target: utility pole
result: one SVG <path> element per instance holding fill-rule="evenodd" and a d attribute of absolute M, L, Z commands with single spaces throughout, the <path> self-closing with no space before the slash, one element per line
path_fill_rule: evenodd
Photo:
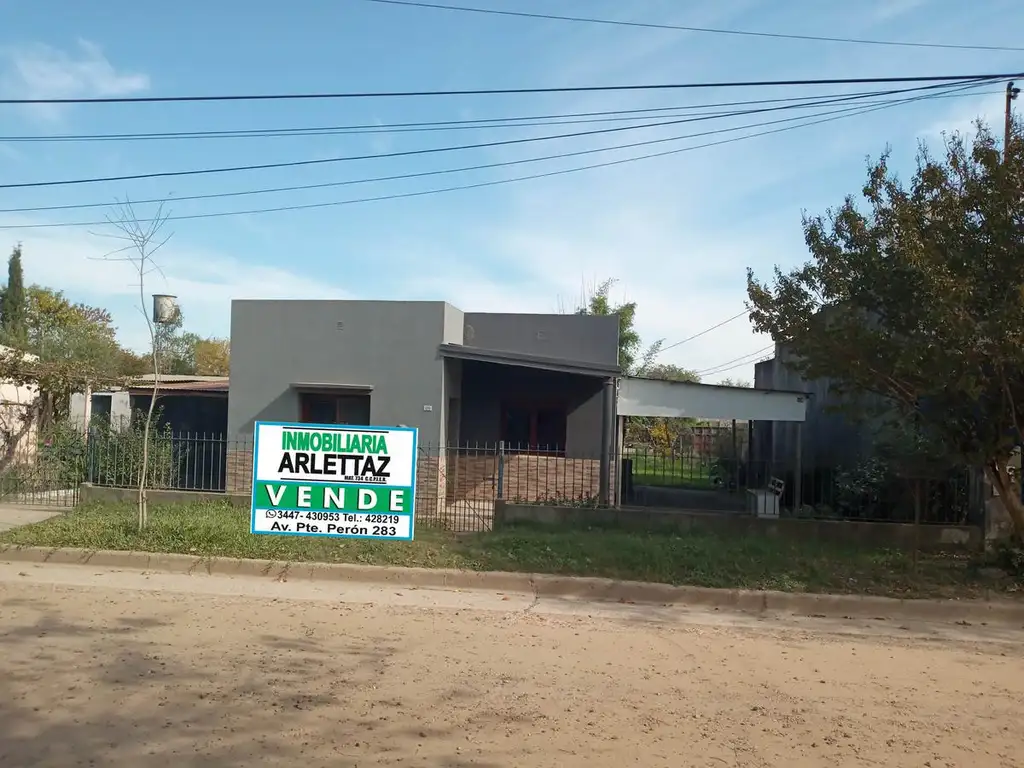
<path fill-rule="evenodd" d="M 1015 82 L 1009 81 L 1006 88 L 1005 113 L 1004 136 L 1004 163 L 1009 155 L 1009 146 L 1012 130 L 1012 102 L 1016 99 L 1020 92 L 1020 88 L 1015 86 Z"/>

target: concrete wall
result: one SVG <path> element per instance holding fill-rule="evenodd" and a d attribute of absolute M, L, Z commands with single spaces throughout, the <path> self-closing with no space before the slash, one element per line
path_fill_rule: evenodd
<path fill-rule="evenodd" d="M 295 421 L 299 419 L 299 397 L 293 383 L 319 383 L 371 387 L 371 422 L 376 425 L 406 425 L 420 429 L 420 440 L 437 444 L 443 439 L 445 412 L 444 367 L 437 348 L 447 338 L 457 338 L 460 321 L 456 310 L 443 302 L 304 300 L 236 300 L 232 302 L 231 328 L 231 385 L 228 414 L 228 432 L 234 438 L 251 439 L 255 420 Z"/>
<path fill-rule="evenodd" d="M 913 550 L 917 541 L 921 551 L 978 551 L 984 546 L 981 527 L 928 525 L 917 528 L 908 524 L 790 519 L 764 519 L 746 515 L 723 513 L 702 513 L 672 510 L 602 509 L 537 505 L 522 505 L 499 501 L 495 503 L 494 528 L 525 524 L 559 527 L 609 527 L 640 531 L 657 531 L 674 533 L 705 532 L 739 536 L 777 537 L 906 550 Z"/>
<path fill-rule="evenodd" d="M 153 489 L 147 489 L 148 502 L 153 505 L 209 503 L 227 503 L 238 508 L 249 509 L 251 505 L 251 495 L 247 493 L 217 493 Z M 80 487 L 79 499 L 81 504 L 96 503 L 137 503 L 138 490 L 129 488 L 111 488 L 84 483 Z"/>
<path fill-rule="evenodd" d="M 614 366 L 618 364 L 618 340 L 619 324 L 617 316 L 590 316 L 551 314 L 465 313 L 464 345 L 489 349 Z"/>

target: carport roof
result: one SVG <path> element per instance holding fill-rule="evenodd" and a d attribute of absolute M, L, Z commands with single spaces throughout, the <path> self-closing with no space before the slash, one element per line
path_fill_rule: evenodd
<path fill-rule="evenodd" d="M 439 350 L 442 357 L 503 365 L 606 378 L 619 376 L 622 372 L 618 366 L 610 366 L 587 361 L 569 360 L 500 350 L 496 350 L 449 343 L 440 345 Z"/>

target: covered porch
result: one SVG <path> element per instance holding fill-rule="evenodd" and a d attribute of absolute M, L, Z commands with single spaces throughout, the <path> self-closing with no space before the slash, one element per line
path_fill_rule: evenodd
<path fill-rule="evenodd" d="M 784 494 L 795 509 L 800 507 L 802 495 L 799 445 L 802 425 L 806 418 L 808 394 L 804 392 L 747 388 L 624 377 L 619 381 L 617 451 L 631 471 L 623 473 L 623 481 L 616 490 L 616 503 L 723 511 L 745 510 L 751 501 L 745 491 L 766 492 L 772 487 L 779 497 Z M 634 469 L 638 463 L 650 464 L 650 455 L 627 442 L 626 423 L 630 417 L 687 421 L 691 449 L 699 458 L 702 467 L 712 466 L 718 473 L 713 482 L 690 482 L 693 466 L 672 467 L 678 483 L 662 477 L 647 478 L 651 468 Z M 778 421 L 795 431 L 797 449 L 791 461 L 795 466 L 790 485 L 778 484 L 774 472 L 777 458 L 759 449 L 762 439 Z M 728 460 L 723 461 L 720 454 L 729 454 Z"/>
<path fill-rule="evenodd" d="M 446 496 L 449 502 L 517 497 L 535 502 L 569 495 L 612 503 L 614 491 L 615 383 L 619 368 L 452 344 L 440 346 L 444 361 L 445 401 L 444 439 L 446 472 Z"/>

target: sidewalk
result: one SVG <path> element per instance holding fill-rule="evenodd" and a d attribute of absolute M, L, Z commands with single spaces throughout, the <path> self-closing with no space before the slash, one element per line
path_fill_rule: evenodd
<path fill-rule="evenodd" d="M 49 506 L 25 504 L 0 504 L 0 532 L 35 523 L 41 522 L 62 513 L 69 511 L 71 507 Z"/>

